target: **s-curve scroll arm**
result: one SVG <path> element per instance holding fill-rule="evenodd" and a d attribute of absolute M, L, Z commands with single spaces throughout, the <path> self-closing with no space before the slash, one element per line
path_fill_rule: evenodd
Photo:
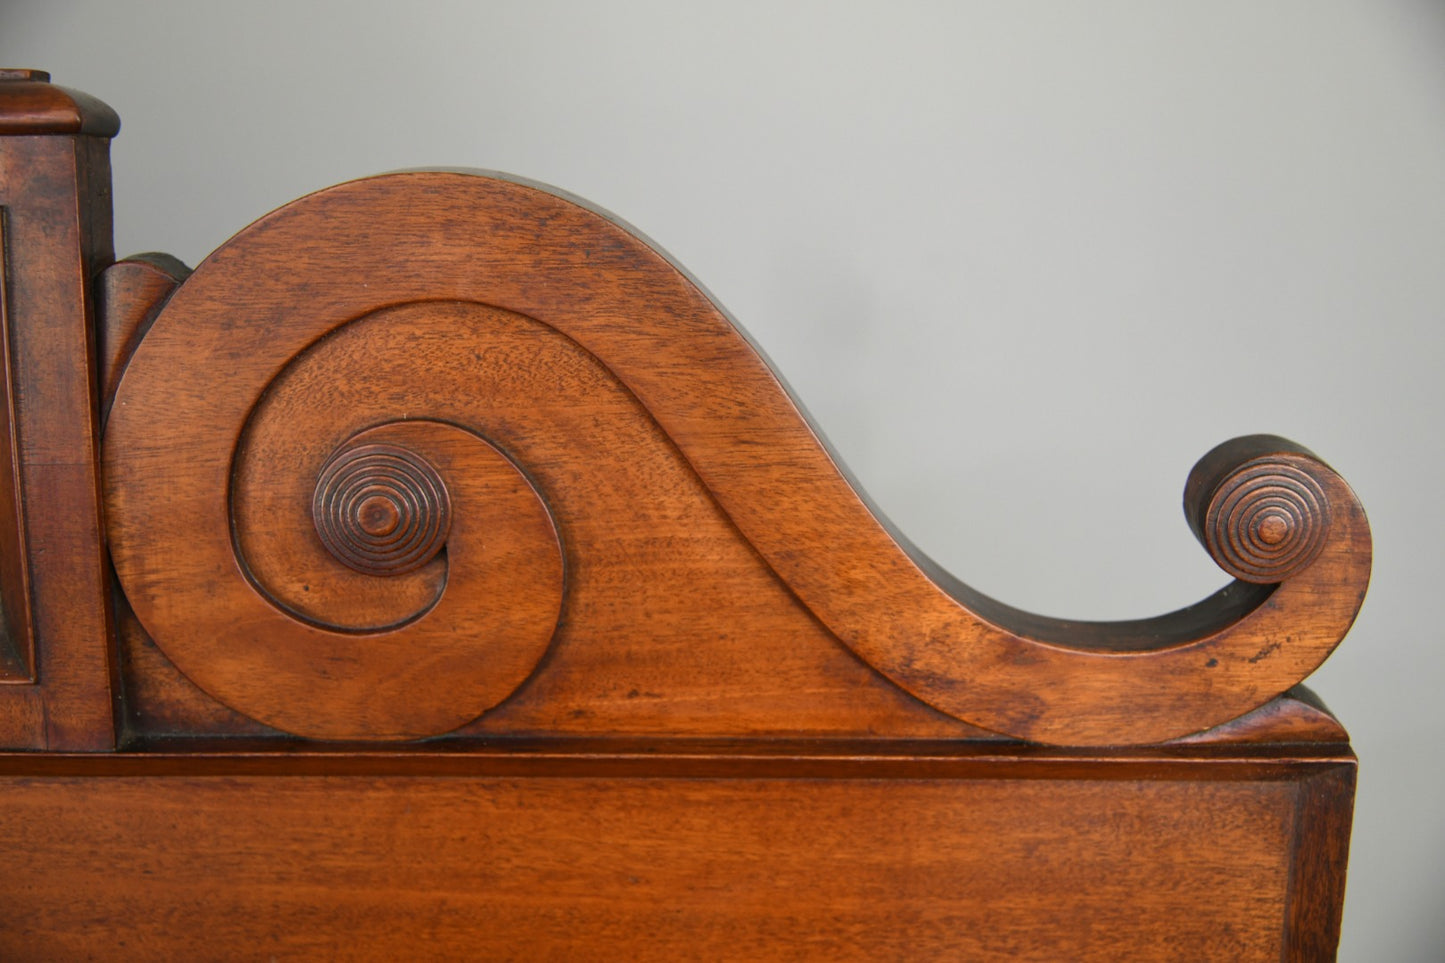
<path fill-rule="evenodd" d="M 981 595 L 934 567 L 865 502 L 758 351 L 697 283 L 626 225 L 536 184 L 452 171 L 411 171 L 346 183 L 295 201 L 236 235 L 176 290 L 126 368 L 105 438 L 107 507 L 116 569 L 139 618 L 184 673 L 231 706 L 301 734 L 358 738 L 436 734 L 497 703 L 539 662 L 562 597 L 561 559 L 542 495 L 521 488 L 544 471 L 579 491 L 616 489 L 639 418 L 662 432 L 751 549 L 836 639 L 902 690 L 958 719 L 1021 739 L 1066 745 L 1153 744 L 1216 726 L 1258 707 L 1310 674 L 1346 634 L 1362 602 L 1370 571 L 1370 531 L 1357 499 L 1336 472 L 1301 447 L 1262 435 L 1230 442 L 1207 455 L 1191 477 L 1186 498 L 1190 525 L 1235 582 L 1194 606 L 1156 619 L 1089 624 L 1031 615 Z M 515 544 L 553 546 L 516 557 L 548 560 L 526 591 L 496 592 L 458 578 L 487 541 L 479 512 L 509 486 L 542 513 Z M 369 445 L 394 446 L 396 463 L 432 465 L 441 485 L 410 479 L 418 498 L 352 485 L 349 458 Z M 485 622 L 522 605 L 527 640 L 484 698 L 473 696 L 488 659 L 476 640 L 517 638 L 513 626 Z M 453 686 L 446 718 L 419 719 L 405 701 L 408 684 Z M 393 544 L 394 532 L 416 519 L 420 547 Z M 659 506 L 638 476 L 628 502 Z M 318 691 L 328 694 L 308 711 L 288 707 Z M 490 480 L 486 498 L 468 495 L 476 477 Z M 566 556 L 589 572 L 580 542 Z"/>
<path fill-rule="evenodd" d="M 906 688 L 948 712 L 968 710 L 970 721 L 1032 740 L 1064 744 L 1155 743 L 1202 730 L 1247 713 L 1300 681 L 1322 662 L 1346 635 L 1363 601 L 1371 569 L 1371 536 L 1364 512 L 1347 483 L 1316 455 L 1294 443 L 1271 435 L 1253 435 L 1222 443 L 1198 461 L 1186 484 L 1183 507 L 1190 526 L 1216 563 L 1236 581 L 1193 606 L 1155 618 L 1113 622 L 1082 622 L 1042 617 L 1006 606 L 963 585 L 916 555 L 940 597 L 929 598 L 925 587 L 917 604 L 938 606 L 941 618 L 928 639 L 879 638 L 873 659 Z M 998 698 L 979 698 L 979 689 Z"/>

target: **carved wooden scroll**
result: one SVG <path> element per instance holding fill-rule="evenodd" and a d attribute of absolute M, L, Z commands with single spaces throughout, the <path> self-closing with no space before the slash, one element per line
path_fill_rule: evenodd
<path fill-rule="evenodd" d="M 721 542 L 759 578 L 777 581 L 775 596 L 797 623 L 816 622 L 896 687 L 954 718 L 1012 737 L 1066 744 L 1158 742 L 1206 729 L 1253 710 L 1300 681 L 1339 643 L 1361 604 L 1371 562 L 1368 529 L 1351 491 L 1319 458 L 1281 439 L 1245 438 L 1210 453 L 1189 479 L 1185 512 L 1212 557 L 1240 581 L 1182 613 L 1136 622 L 1085 625 L 1019 613 L 937 573 L 865 505 L 759 354 L 687 276 L 618 222 L 536 185 L 458 172 L 409 172 L 348 183 L 290 204 L 234 237 L 175 290 L 125 367 L 106 428 L 104 471 L 111 553 L 129 603 L 157 647 L 203 690 L 245 715 L 289 732 L 325 738 L 410 738 L 444 734 L 501 705 L 532 677 L 543 686 L 549 647 L 675 645 L 719 635 L 745 640 L 778 635 L 777 619 L 713 606 L 667 621 L 680 605 L 739 594 L 733 566 L 708 567 Z M 703 540 L 691 516 L 710 516 L 716 529 Z"/>
<path fill-rule="evenodd" d="M 755 348 L 689 276 L 630 229 L 572 198 L 509 178 L 438 170 L 355 180 L 295 201 L 243 230 L 192 271 L 164 254 L 113 262 L 109 241 L 108 108 L 30 71 L 0 71 L 0 610 L 0 958 L 214 957 L 210 936 L 272 956 L 603 958 L 1325 959 L 1337 941 L 1355 764 L 1342 727 L 1298 684 L 1339 644 L 1359 609 L 1370 573 L 1370 528 L 1346 482 L 1310 451 L 1271 435 L 1235 439 L 1204 455 L 1185 483 L 1185 519 L 1232 582 L 1199 604 L 1162 617 L 1104 624 L 1043 618 L 985 597 L 938 570 L 868 505 Z"/>

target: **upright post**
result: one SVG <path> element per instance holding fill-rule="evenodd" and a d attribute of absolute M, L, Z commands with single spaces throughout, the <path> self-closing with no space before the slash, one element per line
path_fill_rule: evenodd
<path fill-rule="evenodd" d="M 0 69 L 0 357 L 0 714 L 0 748 L 103 750 L 116 746 L 112 651 L 113 618 L 99 494 L 97 381 L 94 283 L 98 272 L 113 261 L 109 142 L 119 129 L 117 114 L 95 98 L 51 85 L 46 72 Z"/>

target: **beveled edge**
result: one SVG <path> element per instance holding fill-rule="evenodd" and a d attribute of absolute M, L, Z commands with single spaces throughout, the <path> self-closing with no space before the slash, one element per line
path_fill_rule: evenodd
<path fill-rule="evenodd" d="M 115 137 L 120 128 L 120 117 L 111 107 L 91 95 L 49 83 L 49 72 L 20 68 L 0 68 L 0 134 L 74 134 Z"/>

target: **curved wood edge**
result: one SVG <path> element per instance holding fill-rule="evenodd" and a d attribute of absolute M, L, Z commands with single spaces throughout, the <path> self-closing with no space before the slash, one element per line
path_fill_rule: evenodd
<path fill-rule="evenodd" d="M 49 74 L 41 70 L 0 68 L 0 134 L 78 134 L 114 137 L 119 131 L 120 119 L 114 110 L 93 96 L 49 83 Z"/>
<path fill-rule="evenodd" d="M 173 256 L 153 252 L 133 256 L 112 264 L 102 272 L 97 284 L 97 350 L 102 421 L 107 413 L 125 363 L 172 292 L 190 273 L 190 268 Z"/>
<path fill-rule="evenodd" d="M 532 183 L 458 172 L 412 171 L 355 181 L 310 195 L 263 218 L 224 245 L 196 269 L 210 278 L 212 294 L 229 286 L 256 322 L 295 310 L 285 285 L 276 280 L 287 254 L 305 244 L 334 270 L 312 283 L 311 325 L 318 337 L 381 303 L 446 298 L 494 305 L 540 320 L 574 340 L 603 362 L 654 416 L 743 534 L 803 603 L 847 646 L 900 687 L 951 716 L 1015 737 L 1060 745 L 1154 744 L 1208 729 L 1262 705 L 1310 673 L 1344 637 L 1363 599 L 1371 562 L 1368 525 L 1350 488 L 1325 464 L 1291 450 L 1285 455 L 1318 486 L 1330 509 L 1323 542 L 1312 563 L 1277 587 L 1231 586 L 1178 614 L 1134 622 L 1080 623 L 1029 615 L 988 599 L 942 573 L 889 527 L 830 456 L 824 440 L 741 329 L 665 256 L 616 219 Z M 196 365 L 209 361 L 204 332 L 155 332 L 146 342 L 182 339 Z M 188 289 L 183 284 L 171 302 L 183 309 Z"/>
<path fill-rule="evenodd" d="M 1236 719 L 1206 731 L 1172 741 L 1170 745 L 1221 745 L 1244 744 L 1258 745 L 1303 744 L 1334 744 L 1346 747 L 1349 741 L 1349 734 L 1313 691 L 1303 685 L 1297 685 L 1264 705 Z"/>

